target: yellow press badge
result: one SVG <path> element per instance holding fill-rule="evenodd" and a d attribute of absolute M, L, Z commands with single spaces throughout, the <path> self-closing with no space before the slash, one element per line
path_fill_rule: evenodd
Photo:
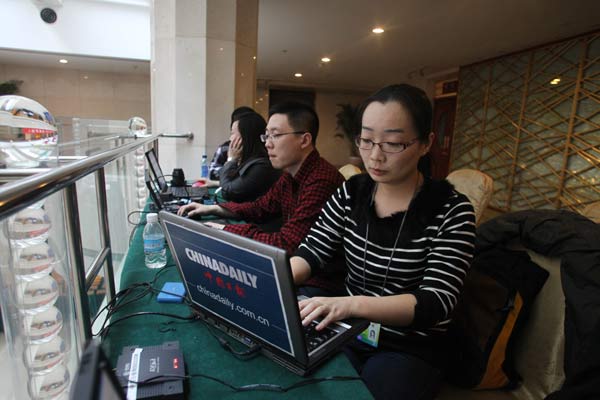
<path fill-rule="evenodd" d="M 371 322 L 368 328 L 361 333 L 361 334 L 357 336 L 357 339 L 367 344 L 376 348 L 378 347 L 378 343 L 381 325 L 382 324 Z"/>

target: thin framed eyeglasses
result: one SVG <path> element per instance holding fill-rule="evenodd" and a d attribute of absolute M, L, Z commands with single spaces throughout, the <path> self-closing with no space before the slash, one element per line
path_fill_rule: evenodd
<path fill-rule="evenodd" d="M 281 133 L 268 133 L 268 131 L 264 134 L 260 135 L 260 138 L 263 143 L 267 143 L 265 142 L 270 141 L 274 142 L 277 141 L 283 136 L 293 134 L 303 134 L 307 131 L 297 131 Z"/>
<path fill-rule="evenodd" d="M 375 142 L 369 139 L 358 137 L 355 139 L 355 143 L 358 148 L 362 150 L 372 150 L 376 144 L 379 146 L 382 152 L 389 153 L 399 153 L 404 151 L 413 144 L 417 142 L 418 138 L 413 139 L 410 141 L 405 143 L 397 142 Z"/>

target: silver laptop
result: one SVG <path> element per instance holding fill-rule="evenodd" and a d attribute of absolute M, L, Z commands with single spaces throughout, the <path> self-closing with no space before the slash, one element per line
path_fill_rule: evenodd
<path fill-rule="evenodd" d="M 159 215 L 169 246 L 187 290 L 187 296 L 204 320 L 241 342 L 249 346 L 259 345 L 263 354 L 297 374 L 304 376 L 310 373 L 314 368 L 336 352 L 344 342 L 355 337 L 368 326 L 368 322 L 363 320 L 340 321 L 318 332 L 314 328 L 316 323 L 306 328 L 302 326 L 288 258 L 284 250 L 237 235 L 205 226 L 201 223 L 177 216 L 163 211 Z"/>

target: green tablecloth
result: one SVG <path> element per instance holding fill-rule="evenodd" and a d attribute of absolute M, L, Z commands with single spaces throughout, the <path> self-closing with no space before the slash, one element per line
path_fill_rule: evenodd
<path fill-rule="evenodd" d="M 113 326 L 103 342 L 103 347 L 114 366 L 123 347 L 134 345 L 142 346 L 157 345 L 167 341 L 179 341 L 184 355 L 188 375 L 199 374 L 209 375 L 237 386 L 259 383 L 267 383 L 287 386 L 305 379 L 292 373 L 262 355 L 246 361 L 239 360 L 222 348 L 206 329 L 208 329 L 202 322 L 189 322 L 161 316 L 147 315 L 130 318 Z M 250 398 L 261 399 L 301 398 L 332 399 L 369 399 L 371 396 L 362 381 L 330 381 L 302 387 L 286 393 L 278 393 L 261 391 L 236 393 L 232 389 L 205 378 L 191 378 L 188 388 L 188 399 L 230 399 Z M 142 240 L 142 226 L 135 233 L 125 261 L 121 277 L 121 289 L 136 283 L 151 281 L 159 270 L 152 270 L 145 267 Z M 155 296 L 148 295 L 142 299 L 128 305 L 113 318 L 139 311 L 158 311 L 187 317 L 191 314 L 189 307 L 182 304 L 157 303 Z M 355 370 L 343 354 L 339 354 L 322 365 L 310 378 L 332 376 L 356 376 Z M 160 289 L 166 281 L 180 281 L 180 276 L 169 253 L 167 270 L 161 272 L 154 287 Z M 240 351 L 244 348 L 231 338 L 232 345 Z"/>

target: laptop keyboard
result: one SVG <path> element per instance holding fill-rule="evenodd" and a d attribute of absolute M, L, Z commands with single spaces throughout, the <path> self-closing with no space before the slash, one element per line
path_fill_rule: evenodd
<path fill-rule="evenodd" d="M 333 337 L 339 333 L 332 328 L 327 327 L 319 331 L 315 330 L 318 323 L 317 321 L 312 321 L 310 325 L 303 327 L 304 329 L 308 351 L 309 353 L 318 347 L 326 342 Z"/>
<path fill-rule="evenodd" d="M 191 197 L 201 197 L 207 194 L 208 190 L 202 187 L 180 186 L 172 186 L 170 189 L 173 196 L 182 198 Z"/>

